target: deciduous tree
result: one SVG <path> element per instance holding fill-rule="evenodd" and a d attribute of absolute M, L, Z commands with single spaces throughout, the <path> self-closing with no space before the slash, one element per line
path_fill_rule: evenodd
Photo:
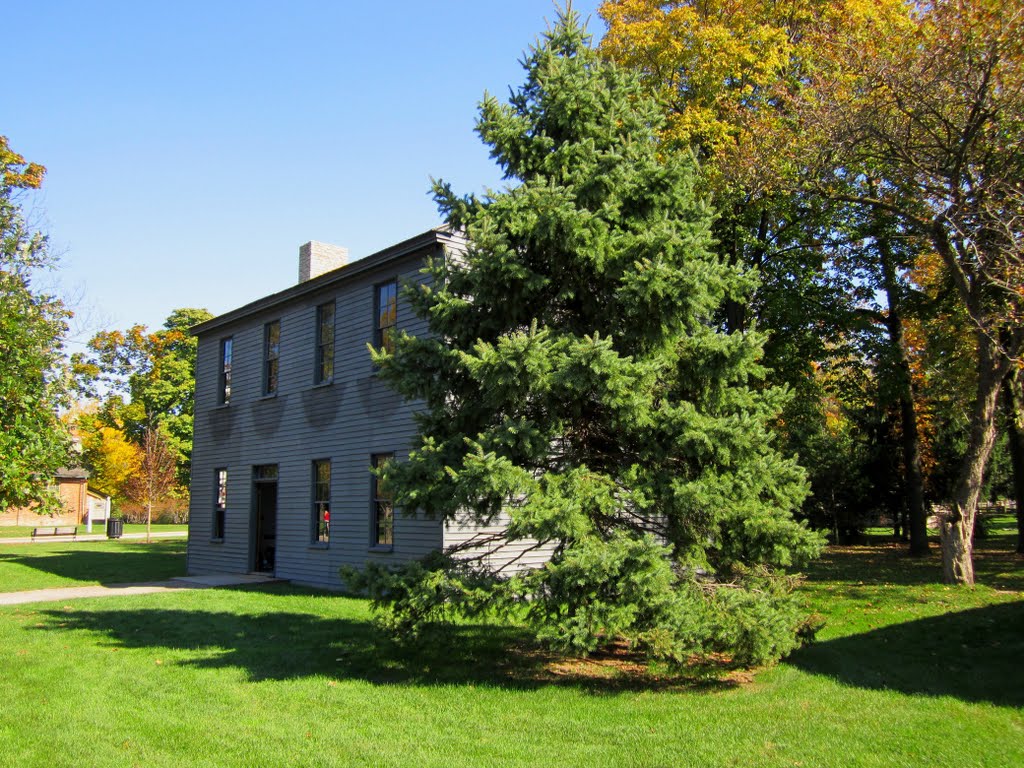
<path fill-rule="evenodd" d="M 832 450 L 820 455 L 833 433 L 824 418 L 823 401 L 841 398 L 841 392 L 823 390 L 836 380 L 815 371 L 847 365 L 852 352 L 851 326 L 857 323 L 855 300 L 863 293 L 848 273 L 835 267 L 836 254 L 850 251 L 851 209 L 805 192 L 798 184 L 803 142 L 791 119 L 790 99 L 801 83 L 814 53 L 801 39 L 822 5 L 821 0 L 794 0 L 781 5 L 773 0 L 674 0 L 606 0 L 599 9 L 609 28 L 599 47 L 605 56 L 638 70 L 645 88 L 662 103 L 666 116 L 659 138 L 666 151 L 696 152 L 702 166 L 700 186 L 720 212 L 714 225 L 714 249 L 722 258 L 758 272 L 759 286 L 741 300 L 727 300 L 721 315 L 728 328 L 738 331 L 753 323 L 766 334 L 765 357 L 771 385 L 787 385 L 794 394 L 781 419 L 784 450 L 799 455 L 809 468 L 814 491 L 826 490 L 826 496 L 810 500 L 804 512 L 820 524 L 828 500 L 851 501 L 860 493 L 835 493 L 835 476 L 829 466 L 857 466 L 858 441 L 842 442 L 853 452 L 843 460 Z M 848 519 L 863 515 L 863 510 L 833 509 L 825 517 Z"/>
<path fill-rule="evenodd" d="M 825 17 L 812 39 L 834 65 L 812 72 L 799 104 L 802 124 L 821 144 L 816 178 L 827 180 L 823 193 L 897 217 L 908 232 L 928 242 L 942 260 L 958 298 L 970 320 L 975 343 L 975 388 L 967 442 L 949 513 L 941 522 L 945 579 L 951 582 L 973 584 L 972 534 L 984 473 L 996 436 L 997 399 L 1003 381 L 1024 352 L 1024 198 L 1020 181 L 1024 176 L 1024 8 L 994 0 L 936 0 L 905 5 L 880 2 L 851 2 L 840 12 Z M 879 181 L 854 195 L 848 189 L 852 176 Z"/>
<path fill-rule="evenodd" d="M 125 435 L 123 430 L 116 426 L 108 426 L 114 418 L 109 412 L 100 413 L 95 402 L 89 401 L 84 404 L 78 404 L 69 415 L 69 419 L 82 443 L 82 461 L 90 473 L 89 484 L 91 489 L 111 497 L 120 502 L 126 499 L 125 487 L 128 479 L 138 472 L 141 461 L 141 449 Z"/>
<path fill-rule="evenodd" d="M 22 205 L 25 193 L 40 186 L 45 170 L 11 150 L 5 137 L 0 136 L 0 508 L 38 504 L 41 511 L 55 501 L 46 490 L 54 471 L 68 460 L 69 436 L 58 416 L 59 409 L 67 402 L 62 350 L 69 313 L 58 298 L 34 288 L 33 279 L 42 270 L 53 268 L 55 261 L 48 249 L 47 237 L 31 228 Z"/>
<path fill-rule="evenodd" d="M 795 179 L 810 183 L 794 187 L 792 195 L 811 194 L 895 220 L 901 232 L 940 254 L 976 334 L 976 387 L 970 429 L 951 513 L 943 524 L 945 575 L 950 581 L 972 582 L 970 545 L 973 517 L 993 440 L 997 393 L 1006 374 L 1019 362 L 1024 341 L 1022 239 L 1022 52 L 1022 8 L 992 0 L 936 0 L 911 4 L 896 0 L 795 0 L 783 4 L 753 0 L 674 1 L 608 0 L 600 12 L 611 24 L 604 48 L 614 57 L 637 65 L 666 102 L 676 128 L 668 134 L 699 146 L 729 190 L 771 190 L 773 178 L 785 188 Z M 907 446 L 908 487 L 914 487 L 912 446 Z M 897 315 L 887 310 L 891 339 L 898 339 Z M 912 437 L 911 419 L 905 419 L 904 436 Z"/>
<path fill-rule="evenodd" d="M 859 333 L 859 350 L 874 369 L 876 410 L 883 411 L 894 406 L 898 414 L 898 428 L 902 468 L 901 499 L 892 512 L 896 522 L 905 514 L 907 526 L 896 525 L 902 535 L 909 537 L 911 555 L 922 556 L 928 553 L 927 515 L 919 423 L 919 393 L 915 393 L 912 371 L 912 349 L 907 339 L 907 323 L 923 308 L 924 296 L 909 280 L 910 270 L 921 253 L 922 242 L 907 235 L 900 222 L 885 211 L 866 209 L 851 218 L 855 225 L 849 229 L 854 236 L 850 244 L 833 255 L 831 263 L 849 276 L 850 281 L 865 288 L 855 309 L 869 321 L 869 328 Z M 851 334 L 857 334 L 857 328 L 850 327 Z"/>
<path fill-rule="evenodd" d="M 168 439 L 161 431 L 159 427 L 147 427 L 143 433 L 139 465 L 137 471 L 126 480 L 124 488 L 128 499 L 145 507 L 147 515 L 146 522 L 147 544 L 151 538 L 152 513 L 155 504 L 165 499 L 177 486 L 177 458 Z"/>
<path fill-rule="evenodd" d="M 111 396 L 100 410 L 107 426 L 123 430 L 127 437 L 141 447 L 147 430 L 158 427 L 163 431 L 177 457 L 179 485 L 188 487 L 193 428 L 196 340 L 188 332 L 190 327 L 213 316 L 205 309 L 184 308 L 172 311 L 161 330 L 151 331 L 144 325 L 134 325 L 126 331 L 106 331 L 96 334 L 89 342 L 90 352 L 73 357 L 81 394 L 96 396 L 101 388 L 106 388 Z"/>

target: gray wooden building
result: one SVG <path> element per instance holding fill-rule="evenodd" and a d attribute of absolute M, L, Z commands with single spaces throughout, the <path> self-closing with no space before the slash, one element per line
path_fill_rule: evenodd
<path fill-rule="evenodd" d="M 266 571 L 301 583 L 340 587 L 339 566 L 370 561 L 394 562 L 418 558 L 445 544 L 441 522 L 399 514 L 378 490 L 369 466 L 384 460 L 403 460 L 414 434 L 413 409 L 375 374 L 366 343 L 382 344 L 398 329 L 420 334 L 427 330 L 408 308 L 397 290 L 403 281 L 425 280 L 420 271 L 427 256 L 442 257 L 460 247 L 460 239 L 434 229 L 347 265 L 345 249 L 314 242 L 301 247 L 299 284 L 210 320 L 193 329 L 198 341 L 188 563 L 189 573 Z"/>
<path fill-rule="evenodd" d="M 415 434 L 414 409 L 376 375 L 366 344 L 383 345 L 400 329 L 416 335 L 428 333 L 425 323 L 413 315 L 400 292 L 401 284 L 429 279 L 421 273 L 426 258 L 448 258 L 464 248 L 462 238 L 434 229 L 347 265 L 345 248 L 313 242 L 300 247 L 298 284 L 194 327 L 198 342 L 188 558 L 188 573 L 265 572 L 301 583 L 340 589 L 340 566 L 410 561 L 443 547 L 493 540 L 503 527 L 480 528 L 465 521 L 443 522 L 394 509 L 369 469 L 382 461 L 405 460 Z M 487 552 L 487 563 L 514 571 L 543 564 L 552 550 L 532 546 L 534 542 L 514 542 L 467 549 L 469 555 Z"/>

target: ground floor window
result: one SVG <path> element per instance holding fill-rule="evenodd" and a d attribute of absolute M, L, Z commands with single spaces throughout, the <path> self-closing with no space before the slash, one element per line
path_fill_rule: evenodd
<path fill-rule="evenodd" d="M 227 503 L 227 468 L 216 468 L 215 473 L 215 506 L 214 511 L 211 537 L 214 539 L 224 539 L 225 520 Z"/>
<path fill-rule="evenodd" d="M 394 510 L 391 495 L 383 485 L 378 475 L 375 472 L 372 476 L 372 506 L 374 545 L 384 547 L 393 545 Z M 381 468 L 393 459 L 393 453 L 373 454 L 372 459 L 372 466 L 376 469 Z"/>
<path fill-rule="evenodd" d="M 313 470 L 313 494 L 312 512 L 314 527 L 314 542 L 325 544 L 329 543 L 330 531 L 330 500 L 331 466 L 330 460 L 316 460 L 312 462 Z"/>

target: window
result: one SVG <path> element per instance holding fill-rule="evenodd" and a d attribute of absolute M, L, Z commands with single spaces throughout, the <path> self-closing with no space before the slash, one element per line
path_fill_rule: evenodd
<path fill-rule="evenodd" d="M 232 355 L 233 339 L 229 337 L 221 340 L 221 363 L 219 379 L 219 404 L 227 404 L 230 402 L 232 386 Z"/>
<path fill-rule="evenodd" d="M 392 281 L 376 286 L 376 321 L 374 342 L 377 348 L 392 352 L 394 348 L 394 340 L 396 331 L 397 315 L 397 280 Z"/>
<path fill-rule="evenodd" d="M 373 542 L 375 546 L 384 547 L 389 547 L 393 545 L 393 533 L 394 515 L 392 497 L 383 485 L 379 477 L 375 472 L 372 476 L 372 488 Z M 372 466 L 376 469 L 380 469 L 393 459 L 393 454 L 373 454 L 372 459 Z"/>
<path fill-rule="evenodd" d="M 312 514 L 314 526 L 313 542 L 327 544 L 329 540 L 330 528 L 330 494 L 331 464 L 330 460 L 317 460 L 312 462 L 313 472 L 313 491 Z"/>
<path fill-rule="evenodd" d="M 274 482 L 278 480 L 278 466 L 276 465 L 257 465 L 253 467 L 253 476 L 254 482 Z"/>
<path fill-rule="evenodd" d="M 280 321 L 276 320 L 265 325 L 264 334 L 264 362 L 263 395 L 271 395 L 276 393 L 278 388 L 279 361 L 280 351 Z"/>
<path fill-rule="evenodd" d="M 317 310 L 317 336 L 316 367 L 315 383 L 319 384 L 330 382 L 333 378 L 334 362 L 335 304 L 333 301 L 319 306 Z"/>
<path fill-rule="evenodd" d="M 215 474 L 215 501 L 212 530 L 211 538 L 219 540 L 224 538 L 227 495 L 227 468 L 219 468 L 214 470 Z"/>

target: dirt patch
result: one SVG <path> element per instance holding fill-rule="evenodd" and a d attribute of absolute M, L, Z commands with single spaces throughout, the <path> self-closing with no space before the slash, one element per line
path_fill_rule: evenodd
<path fill-rule="evenodd" d="M 719 655 L 712 657 L 694 658 L 682 668 L 649 661 L 644 655 L 622 641 L 585 657 L 562 656 L 541 650 L 521 648 L 517 651 L 525 665 L 533 669 L 535 682 L 560 685 L 575 685 L 612 691 L 619 690 L 664 690 L 729 689 L 753 684 L 755 671 L 732 669 L 730 657 Z"/>

